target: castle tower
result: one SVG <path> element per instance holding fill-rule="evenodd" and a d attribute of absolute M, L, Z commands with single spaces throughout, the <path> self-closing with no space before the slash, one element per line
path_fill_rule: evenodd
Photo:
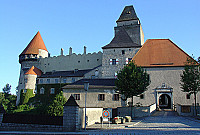
<path fill-rule="evenodd" d="M 40 68 L 39 61 L 40 58 L 43 58 L 48 57 L 48 52 L 39 31 L 38 31 L 36 35 L 34 37 L 30 42 L 28 45 L 19 56 L 19 62 L 21 65 L 20 75 L 17 89 L 18 91 L 17 96 L 17 100 L 16 104 L 18 105 L 20 100 L 20 94 L 21 90 L 26 89 L 35 88 L 36 81 L 35 83 L 31 84 L 35 87 L 27 87 L 28 86 L 27 82 L 28 83 L 26 76 L 29 75 L 26 73 L 30 72 L 30 69 L 33 68 L 34 68 L 35 71 L 37 66 L 37 68 Z M 35 82 L 36 80 L 35 78 Z"/>
<path fill-rule="evenodd" d="M 125 65 L 129 62 L 141 47 L 141 46 L 144 42 L 144 36 L 140 22 L 139 18 L 137 16 L 133 7 L 134 6 L 126 6 L 121 14 L 119 18 L 116 22 L 118 26 L 114 28 L 115 32 L 115 35 L 111 42 L 107 45 L 103 47 L 102 46 L 103 51 L 102 68 L 103 66 L 102 73 L 102 77 L 107 78 L 115 78 L 116 76 L 117 71 L 119 71 Z"/>

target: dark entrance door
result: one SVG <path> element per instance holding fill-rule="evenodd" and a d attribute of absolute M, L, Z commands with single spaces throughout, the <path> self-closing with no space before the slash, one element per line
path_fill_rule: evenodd
<path fill-rule="evenodd" d="M 170 96 L 166 94 L 162 94 L 159 98 L 159 108 L 162 109 L 171 109 L 171 97 Z"/>

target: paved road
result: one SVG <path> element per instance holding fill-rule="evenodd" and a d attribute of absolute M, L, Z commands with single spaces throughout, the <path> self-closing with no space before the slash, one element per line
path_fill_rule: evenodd
<path fill-rule="evenodd" d="M 15 133 L 22 134 L 28 134 L 32 133 L 33 134 L 81 134 L 100 135 L 149 135 L 159 135 L 164 134 L 177 135 L 200 135 L 200 120 L 195 119 L 190 117 L 185 117 L 177 116 L 176 112 L 166 111 L 158 111 L 160 112 L 156 112 L 150 117 L 146 117 L 141 120 L 143 121 L 138 120 L 138 122 L 132 122 L 135 123 L 131 125 L 130 122 L 127 127 L 123 127 L 123 125 L 119 125 L 119 128 L 115 127 L 115 129 L 108 129 L 94 130 L 90 130 L 78 132 L 74 132 L 68 133 L 70 132 L 53 132 L 55 133 L 49 132 L 14 132 L 10 131 L 8 132 L 4 132 L 0 131 L 0 134 L 17 134 Z"/>

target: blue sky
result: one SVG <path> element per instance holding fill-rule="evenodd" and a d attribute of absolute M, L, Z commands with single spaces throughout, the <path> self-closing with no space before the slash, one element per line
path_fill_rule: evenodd
<path fill-rule="evenodd" d="M 51 54 L 51 56 L 59 55 L 62 47 L 64 50 L 64 54 L 68 54 L 69 47 L 73 47 L 73 52 L 78 53 L 83 53 L 83 46 L 87 46 L 87 52 L 95 52 L 102 51 L 101 47 L 109 43 L 112 39 L 114 35 L 114 28 L 116 25 L 116 21 L 119 17 L 124 7 L 128 5 L 133 5 L 140 20 L 143 28 L 145 39 L 165 38 L 170 39 L 187 53 L 196 57 L 200 56 L 199 42 L 200 36 L 200 0 L 1 0 L 0 3 L 0 59 L 1 63 L 0 70 L 1 74 L 0 79 L 0 92 L 7 82 L 12 85 L 12 93 L 15 94 L 15 89 L 18 83 L 20 69 L 20 65 L 18 61 L 18 56 L 28 44 L 37 32 L 40 31 L 41 35 L 48 50 Z"/>

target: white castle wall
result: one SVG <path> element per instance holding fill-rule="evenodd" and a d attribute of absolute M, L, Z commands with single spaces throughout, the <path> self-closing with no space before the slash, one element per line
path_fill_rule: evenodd
<path fill-rule="evenodd" d="M 48 52 L 46 50 L 40 49 L 39 50 L 38 58 L 41 58 L 39 57 L 44 58 L 48 57 Z"/>
<path fill-rule="evenodd" d="M 27 82 L 25 82 L 25 89 L 31 89 L 35 90 L 36 81 L 37 75 L 27 74 L 29 75 L 25 75 L 25 81 L 27 78 Z"/>
<path fill-rule="evenodd" d="M 52 72 L 53 70 L 58 71 L 68 71 L 76 69 L 82 70 L 87 69 L 91 69 L 98 66 L 102 64 L 102 52 L 98 52 L 98 53 L 79 54 L 65 55 L 65 56 L 63 55 L 51 57 L 46 58 L 42 59 L 40 59 L 40 69 L 44 72 Z"/>

